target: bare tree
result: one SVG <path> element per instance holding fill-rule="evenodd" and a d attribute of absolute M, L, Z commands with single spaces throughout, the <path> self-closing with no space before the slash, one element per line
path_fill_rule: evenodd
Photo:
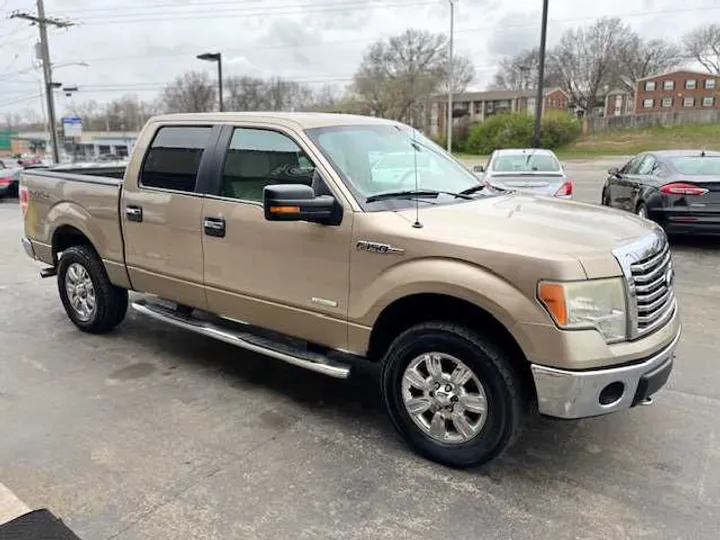
<path fill-rule="evenodd" d="M 161 99 L 165 110 L 170 113 L 185 112 L 212 112 L 216 107 L 217 100 L 215 83 L 211 80 L 207 73 L 191 71 L 178 76 L 173 83 L 168 84 L 163 90 Z"/>
<path fill-rule="evenodd" d="M 452 70 L 452 91 L 456 94 L 464 92 L 474 80 L 476 76 L 476 72 L 471 60 L 469 58 L 461 56 L 454 56 Z M 446 61 L 442 72 L 443 74 L 438 86 L 438 90 L 444 93 L 448 93 L 448 83 L 450 79 L 448 76 L 448 66 Z"/>
<path fill-rule="evenodd" d="M 686 34 L 683 38 L 683 44 L 687 55 L 692 57 L 700 63 L 709 73 L 720 75 L 720 24 L 708 24 L 697 28 Z"/>
<path fill-rule="evenodd" d="M 446 37 L 440 34 L 410 29 L 401 35 L 374 43 L 366 53 L 354 78 L 354 92 L 367 106 L 372 114 L 393 119 L 402 120 L 418 117 L 418 112 L 426 103 L 428 97 L 439 90 L 443 82 L 447 80 L 447 69 L 446 65 L 448 46 Z M 458 59 L 456 66 L 459 83 L 467 85 L 474 75 L 469 67 L 469 62 Z"/>
<path fill-rule="evenodd" d="M 656 74 L 668 71 L 678 66 L 681 60 L 682 52 L 678 46 L 660 39 L 645 41 L 637 35 L 631 35 L 619 49 L 615 77 L 615 84 L 619 87 L 634 95 L 637 80 Z"/>
<path fill-rule="evenodd" d="M 539 51 L 536 47 L 521 51 L 514 56 L 505 58 L 499 62 L 499 67 L 494 77 L 492 87 L 496 89 L 509 90 L 528 90 L 537 88 L 537 83 L 539 75 Z M 553 71 L 551 62 L 546 62 L 546 67 L 544 85 L 546 88 L 560 86 L 560 78 L 558 74 Z"/>
<path fill-rule="evenodd" d="M 587 27 L 567 30 L 562 36 L 558 45 L 550 51 L 548 60 L 551 71 L 557 73 L 561 87 L 571 97 L 571 102 L 591 115 L 598 103 L 600 90 L 604 87 L 612 84 L 617 73 L 617 59 L 621 51 L 625 50 L 635 35 L 629 27 L 616 17 L 612 18 L 603 17 Z"/>

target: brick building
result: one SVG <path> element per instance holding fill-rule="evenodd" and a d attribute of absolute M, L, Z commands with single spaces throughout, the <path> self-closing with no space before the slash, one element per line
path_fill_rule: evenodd
<path fill-rule="evenodd" d="M 635 114 L 711 109 L 720 109 L 720 76 L 699 72 L 684 70 L 671 72 L 644 78 L 637 81 L 635 101 Z"/>
<path fill-rule="evenodd" d="M 505 112 L 535 114 L 536 90 L 507 91 L 501 90 L 498 91 L 472 92 L 461 93 L 453 96 L 453 116 L 455 120 L 462 118 L 468 118 L 473 122 L 482 122 L 488 117 Z M 429 134 L 436 135 L 446 132 L 447 105 L 447 96 L 437 96 L 431 107 Z M 569 99 L 566 93 L 558 88 L 549 88 L 544 93 L 544 111 L 550 109 L 567 111 L 569 107 Z"/>
<path fill-rule="evenodd" d="M 603 116 L 606 117 L 621 116 L 632 115 L 634 112 L 635 102 L 632 93 L 621 89 L 613 89 L 606 94 L 604 100 L 604 105 Z"/>

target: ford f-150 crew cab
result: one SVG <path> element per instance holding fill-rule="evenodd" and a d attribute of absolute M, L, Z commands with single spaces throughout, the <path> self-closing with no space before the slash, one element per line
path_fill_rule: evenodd
<path fill-rule="evenodd" d="M 496 457 L 517 437 L 526 419 L 537 413 L 567 419 L 603 415 L 648 402 L 669 377 L 680 332 L 670 251 L 663 231 L 649 220 L 602 207 L 499 190 L 486 185 L 423 135 L 403 124 L 375 118 L 309 113 L 223 113 L 160 116 L 150 120 L 140 135 L 126 167 L 24 172 L 19 200 L 25 215 L 24 247 L 30 256 L 47 264 L 43 276 L 57 276 L 59 294 L 68 316 L 82 331 L 99 333 L 111 330 L 124 319 L 132 290 L 134 310 L 179 327 L 334 377 L 345 378 L 359 361 L 380 362 L 382 395 L 392 423 L 411 446 L 430 459 L 456 467 L 476 465 Z"/>

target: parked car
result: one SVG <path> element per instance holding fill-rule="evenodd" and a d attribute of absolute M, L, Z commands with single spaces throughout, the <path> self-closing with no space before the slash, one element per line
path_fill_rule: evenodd
<path fill-rule="evenodd" d="M 672 285 L 671 255 L 664 232 L 652 222 L 601 207 L 490 189 L 445 151 L 408 126 L 384 119 L 343 115 L 288 113 L 216 113 L 161 116 L 151 119 L 140 134 L 122 180 L 93 169 L 30 170 L 23 173 L 20 195 L 27 255 L 48 265 L 40 275 L 57 277 L 59 296 L 70 320 L 83 332 L 105 333 L 122 322 L 129 304 L 128 289 L 147 294 L 134 300 L 133 310 L 186 330 L 333 377 L 346 378 L 357 363 L 376 362 L 382 365 L 381 392 L 391 421 L 408 443 L 424 456 L 450 466 L 467 467 L 494 459 L 517 438 L 525 421 L 538 413 L 568 419 L 597 416 L 648 403 L 669 377 L 681 328 Z M 381 161 L 388 154 L 392 173 L 373 177 L 373 165 Z M 417 151 L 417 161 L 403 155 Z"/>
<path fill-rule="evenodd" d="M 15 160 L 6 160 L 0 160 L 0 198 L 6 196 L 13 197 L 18 195 L 19 176 L 22 171 L 22 166 L 17 164 Z"/>
<path fill-rule="evenodd" d="M 647 152 L 637 155 L 620 168 L 611 168 L 602 191 L 602 204 L 632 212 L 656 222 L 669 234 L 720 234 L 720 152 L 696 150 L 679 150 Z"/>
<path fill-rule="evenodd" d="M 552 151 L 543 149 L 504 149 L 494 151 L 490 156 L 486 167 L 477 166 L 473 169 L 477 173 L 483 173 L 483 181 L 493 187 L 505 190 L 514 190 L 529 194 L 551 196 L 568 199 L 572 198 L 573 184 L 567 177 L 560 162 Z"/>

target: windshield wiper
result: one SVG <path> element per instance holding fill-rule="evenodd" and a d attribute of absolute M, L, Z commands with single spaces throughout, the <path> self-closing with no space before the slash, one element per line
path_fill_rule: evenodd
<path fill-rule="evenodd" d="M 445 191 L 427 190 L 401 190 L 403 191 L 398 191 L 379 193 L 366 198 L 367 203 L 388 199 L 397 198 L 409 198 L 413 197 L 422 198 L 436 198 L 441 194 L 449 195 L 457 198 L 472 199 L 472 198 L 463 192 L 457 193 Z"/>

